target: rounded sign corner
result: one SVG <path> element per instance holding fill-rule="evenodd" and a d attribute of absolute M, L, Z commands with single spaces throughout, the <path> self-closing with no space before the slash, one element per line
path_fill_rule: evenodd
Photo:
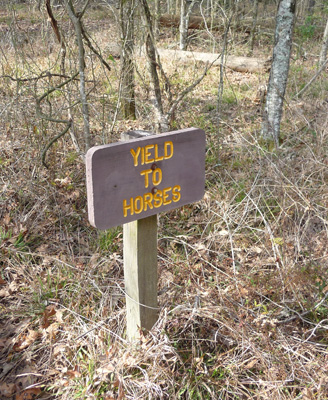
<path fill-rule="evenodd" d="M 87 150 L 85 157 L 86 164 L 92 162 L 92 160 L 94 153 L 99 149 L 97 148 L 99 147 L 95 146 Z"/>

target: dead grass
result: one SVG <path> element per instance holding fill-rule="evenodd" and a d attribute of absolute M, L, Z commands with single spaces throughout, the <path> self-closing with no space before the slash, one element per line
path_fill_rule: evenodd
<path fill-rule="evenodd" d="M 87 220 L 84 168 L 68 136 L 57 143 L 49 153 L 50 170 L 46 170 L 40 166 L 40 154 L 44 146 L 60 127 L 43 122 L 36 116 L 34 94 L 46 91 L 49 81 L 17 82 L 0 78 L 1 143 L 0 174 L 2 189 L 0 200 L 0 299 L 0 360 L 0 389 L 2 398 L 16 398 L 104 399 L 326 399 L 328 395 L 327 362 L 328 276 L 327 261 L 328 153 L 326 104 L 323 91 L 309 90 L 301 101 L 290 100 L 313 69 L 313 60 L 292 63 L 299 80 L 291 78 L 282 128 L 282 144 L 278 151 L 268 151 L 259 138 L 261 108 L 257 94 L 259 86 L 266 82 L 267 77 L 227 71 L 220 135 L 220 164 L 217 166 L 216 90 L 218 83 L 218 70 L 213 69 L 193 93 L 184 100 L 176 116 L 175 127 L 199 126 L 207 132 L 206 194 L 201 202 L 161 215 L 159 221 L 159 294 L 160 314 L 156 326 L 133 347 L 125 340 L 125 308 L 121 228 L 101 233 L 90 227 Z M 115 141 L 121 131 L 133 128 L 152 129 L 145 76 L 138 89 L 140 117 L 135 121 L 118 121 L 113 134 L 108 135 L 117 98 L 117 67 L 107 76 L 95 60 L 88 60 L 90 71 L 90 99 L 94 142 Z M 6 56 L 1 65 L 3 73 L 17 77 L 27 77 L 57 62 L 58 48 L 48 58 L 43 58 L 44 44 L 52 41 L 49 31 L 34 50 L 40 55 L 38 62 L 18 51 L 8 42 L 1 43 Z M 176 92 L 181 91 L 197 74 L 197 69 L 169 65 L 165 66 L 174 79 Z M 60 115 L 67 113 L 67 92 L 63 91 L 43 106 L 45 110 Z M 74 112 L 77 139 L 81 139 L 82 120 L 78 106 Z M 77 96 L 77 82 L 70 86 L 72 97 Z M 115 35 L 106 27 L 103 37 Z"/>

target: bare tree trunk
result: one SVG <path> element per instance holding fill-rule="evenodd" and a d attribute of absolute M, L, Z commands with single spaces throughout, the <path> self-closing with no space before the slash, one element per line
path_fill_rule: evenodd
<path fill-rule="evenodd" d="M 141 5 L 143 9 L 144 14 L 147 27 L 146 50 L 148 61 L 150 75 L 152 84 L 153 98 L 153 104 L 156 116 L 156 122 L 157 124 L 156 131 L 165 132 L 169 130 L 169 124 L 167 118 L 164 114 L 163 109 L 161 91 L 159 77 L 157 71 L 157 67 L 159 66 L 158 59 L 154 42 L 154 36 L 150 10 L 148 5 L 147 0 L 140 0 Z"/>
<path fill-rule="evenodd" d="M 171 14 L 171 0 L 168 0 L 167 3 L 167 11 L 165 11 L 169 14 Z"/>
<path fill-rule="evenodd" d="M 65 70 L 66 51 L 66 47 L 64 37 L 60 33 L 57 21 L 54 16 L 52 11 L 51 4 L 50 0 L 46 0 L 46 7 L 47 11 L 53 30 L 58 41 L 61 47 L 61 64 L 60 69 L 62 76 L 65 76 L 66 71 Z M 70 126 L 70 135 L 74 146 L 78 154 L 82 156 L 80 148 L 78 142 L 76 138 L 73 118 L 72 109 L 71 92 L 69 87 L 67 91 L 68 95 L 68 113 L 69 121 L 71 121 Z"/>
<path fill-rule="evenodd" d="M 295 12 L 296 4 L 296 0 L 280 0 L 277 13 L 275 35 L 275 44 L 273 52 L 273 57 L 268 86 L 268 90 L 262 124 L 261 134 L 264 139 L 269 141 L 273 141 L 278 148 L 279 143 L 280 125 L 282 114 L 284 97 L 287 83 L 290 59 Z"/>
<path fill-rule="evenodd" d="M 251 32 L 250 39 L 250 54 L 253 54 L 254 45 L 256 28 L 257 21 L 258 11 L 259 0 L 254 0 L 253 9 L 253 19 Z"/>
<path fill-rule="evenodd" d="M 180 28 L 179 26 L 180 34 L 180 42 L 179 44 L 180 50 L 186 50 L 187 48 L 188 28 L 189 23 L 186 10 L 186 0 L 181 0 L 180 17 Z"/>
<path fill-rule="evenodd" d="M 211 13 L 212 7 L 211 0 L 206 0 L 206 9 L 205 14 L 207 18 L 210 18 L 211 17 Z"/>
<path fill-rule="evenodd" d="M 174 7 L 173 14 L 177 14 L 177 10 L 179 10 L 179 0 L 175 0 L 175 1 L 173 0 L 174 4 Z"/>
<path fill-rule="evenodd" d="M 211 64 L 206 66 L 202 75 L 178 95 L 174 101 L 172 98 L 172 94 L 170 88 L 170 83 L 162 67 L 159 54 L 155 43 L 151 15 L 147 0 L 139 0 L 142 7 L 145 18 L 146 28 L 147 26 L 146 51 L 148 62 L 153 95 L 152 101 L 155 112 L 156 124 L 156 132 L 166 132 L 170 129 L 170 125 L 169 121 L 171 121 L 179 104 L 187 94 L 191 92 L 201 81 L 206 75 L 209 69 L 213 64 L 215 60 Z M 158 70 L 159 70 L 164 82 L 165 89 L 168 94 L 169 108 L 167 112 L 164 112 L 162 100 L 162 92 L 159 79 Z"/>
<path fill-rule="evenodd" d="M 123 117 L 127 119 L 136 119 L 135 108 L 135 91 L 134 68 L 133 58 L 134 40 L 134 11 L 135 5 L 134 0 L 120 0 L 120 18 L 121 40 L 121 102 Z"/>
<path fill-rule="evenodd" d="M 328 46 L 328 19 L 327 21 L 324 33 L 320 56 L 319 61 L 319 67 L 323 65 L 325 62 L 327 58 Z"/>
<path fill-rule="evenodd" d="M 187 48 L 188 31 L 190 15 L 195 2 L 195 0 L 194 0 L 190 3 L 185 0 L 181 0 L 180 19 L 180 25 L 179 29 L 180 33 L 180 45 L 179 43 L 180 50 L 186 50 Z"/>
<path fill-rule="evenodd" d="M 80 95 L 81 101 L 84 126 L 85 152 L 89 149 L 91 144 L 90 134 L 89 111 L 86 92 L 85 87 L 85 65 L 84 54 L 85 54 L 83 41 L 82 34 L 83 29 L 81 20 L 88 4 L 90 0 L 86 0 L 86 1 L 81 12 L 76 13 L 71 0 L 65 0 L 65 7 L 73 24 L 75 31 L 76 38 L 78 46 L 79 54 L 79 67 L 80 89 Z"/>
<path fill-rule="evenodd" d="M 148 33 L 146 41 L 146 48 L 148 59 L 150 74 L 152 82 L 152 87 L 154 95 L 153 98 L 153 103 L 156 113 L 156 118 L 158 125 L 158 132 L 164 132 L 168 130 L 168 125 L 167 121 L 164 121 L 164 116 L 161 93 L 159 77 L 157 71 L 156 51 L 154 47 L 152 37 Z"/>
<path fill-rule="evenodd" d="M 154 25 L 154 29 L 155 37 L 158 38 L 159 34 L 159 21 L 161 14 L 160 0 L 155 0 L 155 8 Z"/>
<path fill-rule="evenodd" d="M 217 103 L 217 111 L 218 122 L 217 129 L 217 146 L 218 164 L 220 164 L 220 150 L 221 134 L 220 129 L 221 131 L 221 126 L 222 104 L 223 91 L 224 79 L 223 80 L 224 73 L 224 60 L 226 55 L 228 39 L 228 34 L 231 22 L 232 14 L 230 18 L 228 21 L 223 40 L 222 52 L 221 52 L 220 75 L 220 79 L 218 88 Z"/>

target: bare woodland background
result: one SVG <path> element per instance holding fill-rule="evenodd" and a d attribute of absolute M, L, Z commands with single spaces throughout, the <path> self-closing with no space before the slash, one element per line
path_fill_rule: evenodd
<path fill-rule="evenodd" d="M 239 1 L 235 0 L 173 1 L 168 0 L 0 1 L 0 120 L 1 132 L 0 177 L 1 181 L 0 208 L 0 399 L 35 399 L 328 399 L 327 204 L 327 89 L 328 3 L 323 0 Z M 206 194 L 202 201 L 159 216 L 158 265 L 159 320 L 150 333 L 144 333 L 136 348 L 126 341 L 121 227 L 102 232 L 93 229 L 87 221 L 84 155 L 89 146 L 118 141 L 122 132 L 136 129 L 160 132 L 193 126 L 204 129 L 207 137 L 206 160 Z"/>

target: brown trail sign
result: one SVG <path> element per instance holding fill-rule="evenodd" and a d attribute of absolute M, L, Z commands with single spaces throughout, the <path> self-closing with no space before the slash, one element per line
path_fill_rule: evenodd
<path fill-rule="evenodd" d="M 204 169 L 205 149 L 205 133 L 199 129 L 192 128 L 183 130 L 131 140 L 124 143 L 120 142 L 91 148 L 86 155 L 88 201 L 89 220 L 92 225 L 100 229 L 105 229 L 150 216 L 200 200 L 203 196 L 205 179 Z"/>
<path fill-rule="evenodd" d="M 89 221 L 95 228 L 104 229 L 123 224 L 124 256 L 124 266 L 127 312 L 127 335 L 130 340 L 138 337 L 139 328 L 151 329 L 157 318 L 157 214 L 187 204 L 200 200 L 203 196 L 205 183 L 205 132 L 199 129 L 191 128 L 157 135 L 150 135 L 133 132 L 122 135 L 123 139 L 128 141 L 93 147 L 86 153 L 86 172 Z M 143 136 L 136 139 L 128 140 L 136 136 Z"/>

